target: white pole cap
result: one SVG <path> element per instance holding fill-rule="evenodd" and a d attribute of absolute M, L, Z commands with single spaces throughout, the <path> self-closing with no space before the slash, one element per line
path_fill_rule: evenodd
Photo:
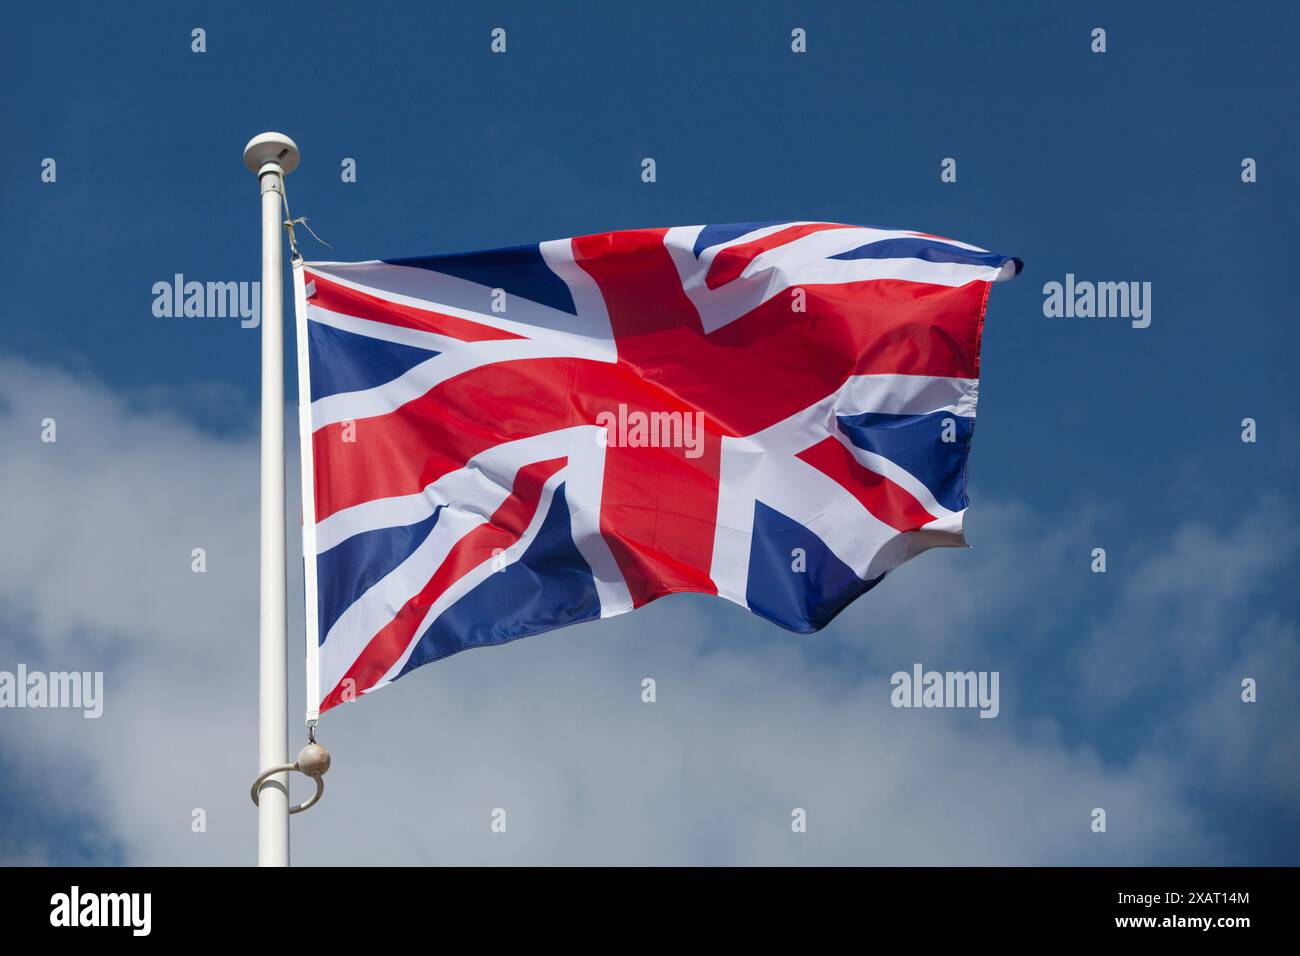
<path fill-rule="evenodd" d="M 260 173 L 267 164 L 278 165 L 284 174 L 290 173 L 298 167 L 300 158 L 299 150 L 293 140 L 284 134 L 276 132 L 265 132 L 252 138 L 244 149 L 244 160 L 247 167 L 255 173 Z"/>

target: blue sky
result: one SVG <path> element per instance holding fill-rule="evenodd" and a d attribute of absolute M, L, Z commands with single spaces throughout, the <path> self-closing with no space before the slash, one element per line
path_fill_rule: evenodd
<path fill-rule="evenodd" d="M 0 323 L 0 428 L 8 464 L 0 510 L 12 536 L 0 574 L 0 666 L 102 667 L 136 695 L 94 724 L 48 714 L 0 713 L 1 768 L 0 859 L 232 862 L 188 829 L 188 809 L 225 800 L 253 775 L 248 661 L 227 660 L 231 693 L 214 694 L 189 651 L 248 658 L 254 648 L 257 334 L 232 320 L 154 318 L 151 287 L 178 272 L 198 281 L 258 279 L 257 185 L 239 155 L 253 133 L 279 128 L 298 141 L 304 165 L 288 179 L 289 202 L 334 249 L 303 241 L 308 257 L 350 260 L 460 251 L 636 226 L 780 219 L 821 219 L 933 231 L 1025 259 L 1022 277 L 994 289 L 983 349 L 980 413 L 972 458 L 971 551 L 923 555 L 814 639 L 796 638 L 740 611 L 691 598 L 427 668 L 334 723 L 352 768 L 333 809 L 314 811 L 301 852 L 356 826 L 377 797 L 364 784 L 388 773 L 415 791 L 428 782 L 356 751 L 401 723 L 389 761 L 419 740 L 465 777 L 446 805 L 466 814 L 513 785 L 541 835 L 508 853 L 449 832 L 387 837 L 357 857 L 372 862 L 653 859 L 668 862 L 1300 862 L 1295 562 L 1299 427 L 1292 413 L 1297 226 L 1294 5 L 1024 4 L 278 4 L 267 30 L 257 4 L 146 4 L 132 11 L 51 6 L 6 14 L 0 83 L 8 124 L 0 161 L 6 320 Z M 183 713 L 230 762 L 136 812 L 126 791 L 96 809 L 44 791 L 41 774 L 83 745 L 141 767 L 174 756 L 167 723 Z M 1004 714 L 994 722 L 877 709 L 890 672 L 913 663 L 1003 671 Z M 554 753 L 553 767 L 525 775 L 530 738 L 507 746 L 487 728 L 516 726 L 501 699 L 571 740 L 603 722 L 662 759 L 662 794 L 640 806 L 620 780 L 618 741 Z M 1065 278 L 1152 282 L 1152 323 L 1044 317 L 1043 284 Z M 795 850 L 751 828 L 768 813 L 740 792 L 785 796 L 789 779 L 807 781 L 789 800 L 833 806 L 840 837 Z M 655 670 L 703 697 L 721 661 L 724 687 L 651 725 L 620 711 L 607 684 Z M 1089 843 L 1086 797 L 1078 840 L 1053 779 L 1145 808 Z M 917 794 L 969 783 L 988 803 L 873 799 L 882 776 Z M 227 571 L 188 581 L 190 537 L 225 541 Z M 241 848 L 254 820 L 235 799 L 219 824 Z M 711 781 L 704 747 L 754 758 Z M 1026 857 L 1018 820 L 1042 812 L 1041 855 Z M 45 408 L 60 408 L 58 456 L 35 438 Z M 928 762 L 965 752 L 989 758 L 947 776 Z M 913 855 L 872 835 L 891 828 L 914 834 Z M 605 820 L 597 806 L 620 801 L 639 822 Z M 1236 700 L 1243 676 L 1260 679 L 1259 704 Z M 181 813 L 173 843 L 147 820 Z M 878 774 L 839 776 L 857 758 L 877 760 Z M 1107 548 L 1108 574 L 1088 572 L 1093 547 Z M 507 29 L 508 53 L 489 53 L 491 28 Z M 127 784 L 93 754 L 107 791 Z M 790 52 L 792 28 L 807 30 L 807 54 Z M 1240 441 L 1242 418 L 1258 420 L 1259 441 Z M 824 761 L 801 765 L 788 734 Z M 1107 30 L 1107 53 L 1090 52 L 1092 28 Z M 339 180 L 343 157 L 357 160 L 357 183 Z M 940 182 L 943 158 L 957 159 L 957 183 Z M 190 52 L 192 28 L 206 29 L 207 53 Z M 1258 182 L 1241 182 L 1242 158 L 1257 160 Z M 57 183 L 40 181 L 43 158 L 57 160 Z M 657 183 L 640 181 L 645 156 L 657 160 Z M 789 724 L 768 724 L 785 699 Z"/>

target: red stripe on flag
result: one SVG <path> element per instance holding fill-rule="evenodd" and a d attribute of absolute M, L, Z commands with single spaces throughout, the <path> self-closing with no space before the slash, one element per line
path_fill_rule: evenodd
<path fill-rule="evenodd" d="M 609 447 L 606 452 L 600 518 L 600 530 L 619 566 L 636 608 L 666 594 L 685 591 L 717 593 L 710 575 L 718 506 L 721 441 L 716 432 L 700 433 L 699 458 L 687 457 L 685 448 L 659 447 Z"/>
<path fill-rule="evenodd" d="M 600 520 L 602 532 L 622 572 L 635 607 L 675 591 L 717 592 L 710 576 L 716 522 L 721 444 L 716 422 L 699 426 L 697 448 L 675 447 L 620 447 L 614 442 L 606 451 Z M 707 342 L 698 313 L 684 291 L 675 266 L 663 242 L 666 230 L 650 229 L 574 238 L 575 260 L 599 285 L 617 343 L 619 358 L 613 400 L 606 410 L 648 416 L 659 411 L 688 416 L 692 425 L 707 418 L 711 406 L 682 400 L 673 383 L 660 378 L 665 356 L 687 356 L 683 370 L 687 379 L 707 382 L 713 372 L 701 347 Z"/>
<path fill-rule="evenodd" d="M 315 293 L 307 300 L 312 304 L 333 312 L 407 328 L 434 333 L 467 342 L 519 339 L 524 337 L 507 331 L 452 315 L 389 301 L 326 279 L 316 273 L 306 272 L 306 276 L 315 283 Z"/>
<path fill-rule="evenodd" d="M 690 407 L 702 409 L 730 435 L 750 435 L 826 397 L 855 374 L 898 374 L 978 378 L 979 327 L 989 283 L 979 280 L 956 288 L 901 280 L 870 280 L 851 283 L 804 286 L 803 312 L 794 312 L 791 291 L 781 292 L 742 317 L 708 334 L 683 328 L 676 340 L 667 334 L 624 337 L 625 331 L 616 323 L 620 353 L 637 367 L 639 374 Z"/>
<path fill-rule="evenodd" d="M 935 519 L 910 493 L 889 479 L 863 466 L 845 445 L 832 436 L 800 452 L 797 457 L 834 480 L 850 493 L 879 520 L 901 532 L 917 530 Z"/>
<path fill-rule="evenodd" d="M 465 465 L 473 456 L 499 444 L 593 421 L 597 410 L 611 407 L 613 364 L 565 358 L 518 360 L 481 367 L 441 383 L 426 394 L 385 415 L 321 426 L 312 436 L 315 467 L 317 521 L 364 501 L 418 493 L 442 476 Z"/>
<path fill-rule="evenodd" d="M 697 310 L 685 292 L 676 268 L 664 244 L 667 229 L 643 229 L 573 238 L 572 243 L 575 261 L 597 282 L 606 305 L 619 357 L 642 371 L 651 369 L 658 358 L 699 343 L 704 339 L 704 332 Z"/>
<path fill-rule="evenodd" d="M 841 224 L 821 223 L 811 223 L 789 227 L 753 241 L 724 248 L 715 255 L 706 278 L 707 286 L 711 291 L 739 277 L 747 266 L 760 254 L 808 235 L 827 230 L 855 228 Z"/>
<path fill-rule="evenodd" d="M 470 571 L 493 558 L 495 549 L 505 550 L 518 541 L 534 516 L 546 481 L 568 462 L 562 457 L 523 466 L 516 474 L 511 494 L 486 522 L 476 527 L 457 542 L 420 592 L 406 603 L 391 621 L 373 637 L 340 681 L 320 704 L 322 712 L 344 701 L 344 688 L 348 686 L 358 695 L 378 682 L 400 660 L 431 607 L 446 590 Z"/>

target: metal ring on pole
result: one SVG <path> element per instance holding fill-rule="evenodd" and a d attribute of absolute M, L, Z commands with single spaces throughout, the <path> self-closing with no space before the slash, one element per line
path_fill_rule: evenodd
<path fill-rule="evenodd" d="M 289 808 L 289 814 L 300 813 L 314 806 L 320 799 L 324 791 L 323 775 L 329 768 L 331 760 L 328 751 L 313 741 L 301 750 L 297 761 L 292 764 L 283 764 L 266 770 L 255 780 L 250 791 L 250 795 L 255 805 L 259 805 L 259 792 L 262 785 L 267 779 L 277 774 L 295 771 L 302 773 L 314 781 L 316 788 L 314 795 L 298 806 Z"/>

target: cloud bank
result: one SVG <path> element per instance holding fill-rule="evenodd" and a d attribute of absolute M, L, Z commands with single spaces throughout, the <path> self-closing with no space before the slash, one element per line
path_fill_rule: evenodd
<path fill-rule="evenodd" d="M 1300 714 L 1288 689 L 1300 675 L 1294 620 L 1255 609 L 1297 556 L 1295 533 L 1279 533 L 1279 505 L 1267 502 L 1227 528 L 1198 523 L 1150 533 L 1131 572 L 1088 575 L 1088 514 L 1062 522 L 1019 503 L 977 502 L 971 516 L 973 551 L 932 552 L 904 567 L 816 636 L 794 637 L 725 602 L 678 595 L 628 615 L 457 656 L 418 671 L 368 698 L 325 715 L 319 735 L 335 756 L 322 804 L 293 821 L 295 864 L 1168 864 L 1253 862 L 1215 802 L 1265 812 L 1295 833 Z M 0 523 L 0 669 L 104 670 L 106 706 L 101 720 L 83 720 L 79 711 L 1 710 L 0 863 L 248 864 L 255 859 L 255 814 L 247 795 L 256 767 L 257 436 L 212 434 L 172 410 L 166 394 L 123 397 L 56 369 L 0 360 Z M 1001 716 L 982 721 L 973 710 L 894 710 L 889 675 L 916 662 L 940 669 L 1001 671 Z M 302 713 L 302 674 L 293 661 L 290 715 Z M 1240 677 L 1260 680 L 1260 703 L 1240 703 Z M 57 442 L 39 440 L 45 418 L 57 421 Z M 641 702 L 641 681 L 656 680 L 656 703 Z M 795 807 L 807 812 L 807 833 L 791 832 Z M 1090 830 L 1095 807 L 1106 809 L 1107 832 Z M 494 809 L 506 810 L 506 833 L 489 829 Z M 300 616 L 289 621 L 295 659 L 302 635 Z M 193 549 L 204 548 L 207 572 L 192 573 Z M 304 742 L 294 717 L 291 752 Z M 1300 863 L 1293 840 L 1280 851 Z"/>

